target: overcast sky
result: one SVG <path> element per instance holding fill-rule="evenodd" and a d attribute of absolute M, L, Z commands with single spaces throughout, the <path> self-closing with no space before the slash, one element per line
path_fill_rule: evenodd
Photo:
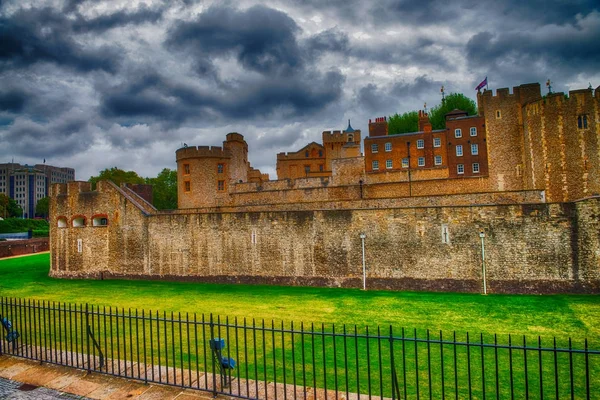
<path fill-rule="evenodd" d="M 175 150 L 182 145 L 220 145 L 228 132 L 236 131 L 246 136 L 251 164 L 275 178 L 276 153 L 283 151 L 295 151 L 311 141 L 320 141 L 322 130 L 346 129 L 348 119 L 367 136 L 368 119 L 438 105 L 441 85 L 449 92 L 461 92 L 475 99 L 475 86 L 487 76 L 490 90 L 538 81 L 542 84 L 550 77 L 555 92 L 600 85 L 600 6 L 598 1 L 513 0 L 509 1 L 314 0 L 236 1 L 86 1 L 0 0 L 0 162 L 42 163 L 76 168 L 76 178 L 84 181 L 101 170 L 115 166 L 152 177 L 165 167 L 175 169 Z"/>

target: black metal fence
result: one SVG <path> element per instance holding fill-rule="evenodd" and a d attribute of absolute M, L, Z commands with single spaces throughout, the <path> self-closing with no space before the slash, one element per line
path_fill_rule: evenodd
<path fill-rule="evenodd" d="M 4 332 L 0 341 L 0 353 L 137 380 L 195 389 L 242 398 L 263 399 L 357 399 L 374 397 L 396 399 L 547 399 L 590 399 L 600 397 L 600 351 L 589 349 L 587 339 L 577 341 L 577 347 L 572 340 L 530 341 L 525 337 L 457 334 L 378 327 L 374 329 L 331 325 L 269 323 L 191 314 L 142 311 L 17 299 L 0 298 L 0 313 Z"/>

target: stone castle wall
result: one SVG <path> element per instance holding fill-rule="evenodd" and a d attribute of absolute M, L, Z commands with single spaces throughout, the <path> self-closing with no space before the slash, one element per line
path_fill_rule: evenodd
<path fill-rule="evenodd" d="M 479 231 L 485 231 L 488 288 L 491 293 L 600 292 L 600 239 L 597 234 L 599 226 L 600 198 L 591 198 L 575 203 L 487 205 L 428 207 L 391 207 L 332 210 L 313 210 L 201 213 L 197 212 L 155 213 L 144 212 L 132 197 L 126 198 L 122 189 L 103 181 L 94 193 L 74 182 L 66 187 L 54 186 L 51 201 L 52 277 L 104 277 L 162 278 L 222 282 L 268 283 L 300 285 L 357 287 L 361 285 L 362 261 L 360 233 L 366 233 L 367 286 L 371 288 L 446 290 L 476 292 L 481 290 L 481 246 Z M 77 215 L 91 219 L 93 214 L 107 214 L 108 226 L 58 227 L 57 217 L 70 220 Z"/>

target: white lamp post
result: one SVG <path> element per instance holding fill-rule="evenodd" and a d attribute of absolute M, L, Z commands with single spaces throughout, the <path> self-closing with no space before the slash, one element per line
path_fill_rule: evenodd
<path fill-rule="evenodd" d="M 483 290 L 483 294 L 485 295 L 487 294 L 486 281 L 486 276 L 485 255 L 485 247 L 484 243 L 485 233 L 482 229 L 479 234 L 479 236 L 481 240 L 481 248 L 482 266 L 482 270 Z"/>
<path fill-rule="evenodd" d="M 366 290 L 366 273 L 365 254 L 365 240 L 366 236 L 364 233 L 360 233 L 359 237 L 361 238 L 362 248 L 362 257 L 363 277 L 363 290 Z"/>

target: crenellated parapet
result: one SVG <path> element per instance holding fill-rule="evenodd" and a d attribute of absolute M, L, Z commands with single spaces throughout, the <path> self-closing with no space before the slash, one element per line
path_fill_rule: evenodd
<path fill-rule="evenodd" d="M 179 161 L 184 159 L 197 158 L 231 158 L 231 152 L 227 149 L 220 146 L 190 146 L 186 147 L 183 147 L 177 150 L 176 151 L 176 160 Z"/>
<path fill-rule="evenodd" d="M 323 144 L 340 143 L 355 143 L 360 144 L 361 138 L 361 130 L 354 130 L 353 132 L 349 132 L 337 130 L 333 130 L 331 131 L 323 131 L 322 136 Z"/>

